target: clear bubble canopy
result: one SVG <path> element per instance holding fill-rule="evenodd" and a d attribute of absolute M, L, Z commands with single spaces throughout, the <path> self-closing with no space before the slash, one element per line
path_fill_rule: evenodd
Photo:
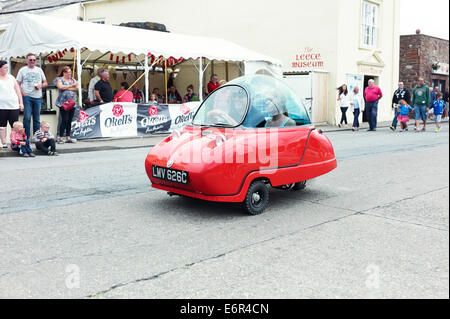
<path fill-rule="evenodd" d="M 200 107 L 193 120 L 193 125 L 200 125 L 224 127 L 240 127 L 251 128 L 274 127 L 284 127 L 308 125 L 311 124 L 308 113 L 303 103 L 289 87 L 282 81 L 273 77 L 262 75 L 250 75 L 237 78 L 218 88 L 210 94 Z"/>

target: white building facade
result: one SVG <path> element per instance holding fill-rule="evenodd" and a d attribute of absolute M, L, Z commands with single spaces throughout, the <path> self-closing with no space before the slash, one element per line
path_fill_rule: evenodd
<path fill-rule="evenodd" d="M 45 13 L 54 16 L 108 24 L 119 24 L 125 22 L 154 22 L 164 24 L 170 32 L 223 38 L 264 54 L 281 60 L 287 80 L 310 105 L 312 109 L 313 121 L 317 123 L 324 122 L 336 124 L 340 118 L 336 88 L 345 83 L 352 89 L 355 84 L 363 88 L 370 79 L 374 79 L 383 92 L 384 96 L 379 105 L 379 121 L 392 120 L 391 97 L 397 86 L 399 74 L 399 0 L 281 0 L 277 1 L 239 0 L 216 1 L 198 0 L 187 1 L 181 0 L 99 0 L 73 4 Z M 209 68 L 206 75 L 216 72 L 221 79 L 229 80 L 240 75 L 236 68 L 231 68 L 224 62 L 216 61 Z M 195 71 L 190 79 L 188 68 L 176 78 L 176 84 L 184 93 L 184 88 L 195 80 Z M 349 121 L 352 121 L 352 113 L 348 112 Z"/>

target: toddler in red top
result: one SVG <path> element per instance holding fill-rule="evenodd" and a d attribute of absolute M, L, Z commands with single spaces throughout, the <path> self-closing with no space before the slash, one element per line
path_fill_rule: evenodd
<path fill-rule="evenodd" d="M 12 150 L 18 151 L 19 156 L 24 157 L 35 157 L 34 153 L 32 151 L 29 140 L 27 138 L 24 128 L 23 123 L 17 121 L 12 124 L 14 125 L 13 126 L 12 131 L 10 135 L 11 145 Z"/>

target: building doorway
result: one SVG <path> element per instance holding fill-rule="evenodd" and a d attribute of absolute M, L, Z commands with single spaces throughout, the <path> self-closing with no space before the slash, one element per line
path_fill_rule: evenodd
<path fill-rule="evenodd" d="M 446 82 L 445 80 L 437 79 L 432 79 L 432 88 L 436 87 L 436 86 L 438 87 L 440 92 L 444 92 L 446 87 Z"/>
<path fill-rule="evenodd" d="M 378 85 L 378 77 L 376 76 L 368 75 L 364 75 L 364 81 L 363 95 L 367 86 L 368 88 L 368 84 L 369 80 L 373 80 L 375 81 L 375 85 Z M 363 111 L 363 115 L 362 118 L 363 122 L 368 122 L 366 113 L 367 112 Z"/>

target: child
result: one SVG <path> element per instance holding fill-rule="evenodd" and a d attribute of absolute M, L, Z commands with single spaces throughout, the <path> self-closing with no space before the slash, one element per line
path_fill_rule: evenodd
<path fill-rule="evenodd" d="M 412 111 L 412 107 L 406 103 L 407 102 L 403 99 L 401 99 L 398 104 L 397 109 L 399 114 L 397 118 L 398 122 L 402 123 L 401 124 L 402 131 L 404 132 L 408 131 L 408 126 L 407 124 L 409 120 L 409 115 L 408 117 L 409 111 Z"/>
<path fill-rule="evenodd" d="M 441 129 L 441 124 L 440 126 L 443 111 L 445 107 L 445 103 L 443 99 L 442 100 L 443 96 L 442 92 L 437 94 L 437 98 L 433 103 L 432 108 L 434 111 L 435 121 L 436 125 L 436 129 L 435 131 L 436 133 L 440 131 Z"/>
<path fill-rule="evenodd" d="M 35 143 L 36 149 L 37 149 L 41 151 L 50 156 L 55 156 L 59 154 L 56 151 L 55 141 L 54 137 L 50 131 L 50 125 L 47 121 L 42 121 L 40 125 L 40 130 L 36 131 L 33 137 L 33 142 Z"/>
<path fill-rule="evenodd" d="M 149 101 L 150 104 L 156 104 L 158 103 L 156 94 L 152 93 L 150 96 Z"/>
<path fill-rule="evenodd" d="M 18 121 L 17 121 L 13 123 L 13 129 L 10 136 L 12 150 L 18 151 L 20 157 L 35 157 L 34 153 L 32 151 L 29 140 L 28 140 L 22 123 Z"/>

